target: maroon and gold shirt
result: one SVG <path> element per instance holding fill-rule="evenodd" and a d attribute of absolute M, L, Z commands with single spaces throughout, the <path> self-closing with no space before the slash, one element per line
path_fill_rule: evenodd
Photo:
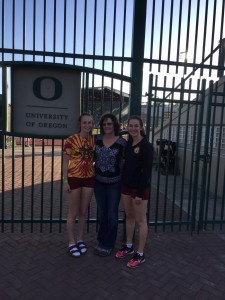
<path fill-rule="evenodd" d="M 94 168 L 93 164 L 94 160 L 95 142 L 93 136 L 89 136 L 86 138 L 81 137 L 80 134 L 75 134 L 66 139 L 64 146 L 63 152 L 68 155 L 70 156 L 70 158 L 68 168 L 68 177 L 85 178 L 90 178 L 94 176 Z"/>

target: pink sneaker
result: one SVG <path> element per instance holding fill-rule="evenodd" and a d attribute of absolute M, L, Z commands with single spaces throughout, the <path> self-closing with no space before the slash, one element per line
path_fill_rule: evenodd
<path fill-rule="evenodd" d="M 125 245 L 119 250 L 118 250 L 115 256 L 117 258 L 123 258 L 128 254 L 132 254 L 134 253 L 134 249 L 133 246 L 130 248 Z"/>
<path fill-rule="evenodd" d="M 127 267 L 131 268 L 135 268 L 139 266 L 141 266 L 139 265 L 145 262 L 145 259 L 144 254 L 142 257 L 140 254 L 136 253 L 132 256 L 134 257 L 127 263 Z"/>

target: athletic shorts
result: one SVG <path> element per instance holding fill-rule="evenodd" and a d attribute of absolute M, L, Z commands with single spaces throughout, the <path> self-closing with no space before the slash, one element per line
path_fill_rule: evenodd
<path fill-rule="evenodd" d="M 82 178 L 68 177 L 68 183 L 70 187 L 71 190 L 77 189 L 83 187 L 95 188 L 94 187 L 94 177 L 90 178 Z"/>
<path fill-rule="evenodd" d="M 137 194 L 137 189 L 129 187 L 126 185 L 122 184 L 121 192 L 122 194 L 131 196 L 131 198 L 135 198 Z M 147 187 L 144 191 L 143 193 L 142 200 L 147 200 L 149 199 L 150 191 L 150 187 Z"/>

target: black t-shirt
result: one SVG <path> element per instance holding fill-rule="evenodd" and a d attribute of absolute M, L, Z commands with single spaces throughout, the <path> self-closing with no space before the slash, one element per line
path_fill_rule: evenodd
<path fill-rule="evenodd" d="M 153 158 L 153 149 L 152 144 L 149 143 L 145 137 L 140 142 L 133 146 L 132 145 L 132 138 L 128 142 L 125 151 L 125 160 L 123 168 L 122 177 L 122 183 L 132 188 L 137 189 L 137 196 L 142 198 L 143 193 L 146 187 L 150 186 L 152 168 Z"/>

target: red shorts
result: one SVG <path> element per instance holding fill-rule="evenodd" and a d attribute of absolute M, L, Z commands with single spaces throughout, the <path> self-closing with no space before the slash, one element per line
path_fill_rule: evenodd
<path fill-rule="evenodd" d="M 95 188 L 94 187 L 94 177 L 90 178 L 82 178 L 68 177 L 68 183 L 70 187 L 71 190 L 77 189 L 83 187 Z"/>
<path fill-rule="evenodd" d="M 129 187 L 126 185 L 122 184 L 121 192 L 122 194 L 131 196 L 131 198 L 135 198 L 137 194 L 137 189 Z M 144 191 L 143 193 L 142 200 L 147 200 L 149 199 L 150 191 L 150 187 L 147 187 Z"/>

